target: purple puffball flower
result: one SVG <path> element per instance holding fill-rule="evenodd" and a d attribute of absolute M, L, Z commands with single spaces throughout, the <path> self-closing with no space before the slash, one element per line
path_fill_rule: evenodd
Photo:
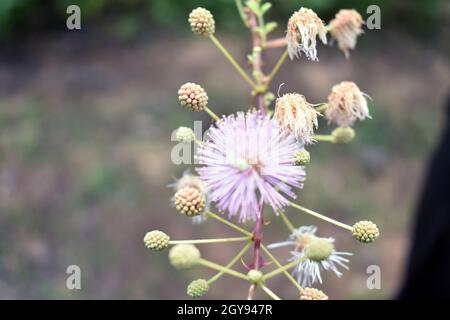
<path fill-rule="evenodd" d="M 255 220 L 259 213 L 259 197 L 267 204 L 271 206 L 276 213 L 289 203 L 284 194 L 294 199 L 296 196 L 291 187 L 302 188 L 305 175 L 303 167 L 294 165 L 296 153 L 303 147 L 296 141 L 294 136 L 280 127 L 277 121 L 254 111 L 246 113 L 240 112 L 222 119 L 208 130 L 206 142 L 200 145 L 197 151 L 196 159 L 203 166 L 196 169 L 201 178 L 207 185 L 209 198 L 221 212 L 228 211 L 230 217 L 239 214 L 239 222 L 245 222 L 249 219 Z"/>

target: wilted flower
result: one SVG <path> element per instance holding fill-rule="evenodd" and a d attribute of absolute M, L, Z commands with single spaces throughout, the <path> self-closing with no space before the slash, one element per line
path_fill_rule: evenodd
<path fill-rule="evenodd" d="M 351 256 L 352 253 L 335 251 L 333 238 L 322 238 L 315 235 L 317 228 L 314 226 L 303 226 L 294 230 L 287 241 L 271 244 L 267 248 L 276 248 L 286 246 L 293 246 L 295 249 L 291 252 L 292 256 L 289 261 L 291 261 L 303 258 L 295 268 L 292 276 L 296 276 L 298 281 L 301 286 L 309 286 L 316 282 L 322 283 L 321 270 L 332 271 L 339 277 L 343 274 L 337 269 L 340 266 L 345 269 L 349 269 L 346 264 L 350 261 L 342 256 Z"/>
<path fill-rule="evenodd" d="M 338 43 L 339 48 L 344 52 L 346 58 L 350 58 L 349 49 L 353 50 L 355 48 L 358 36 L 363 33 L 362 27 L 363 21 L 362 17 L 356 10 L 352 9 L 342 9 L 337 13 L 335 17 L 330 23 L 330 31 L 331 35 Z"/>
<path fill-rule="evenodd" d="M 310 9 L 302 8 L 294 13 L 288 21 L 286 40 L 287 38 L 289 56 L 292 60 L 295 57 L 299 58 L 301 56 L 301 52 L 305 53 L 308 59 L 313 60 L 317 60 L 316 37 L 318 37 L 325 45 L 327 42 L 326 34 L 327 32 L 322 20 Z"/>
<path fill-rule="evenodd" d="M 208 131 L 208 140 L 198 148 L 197 160 L 205 166 L 196 169 L 203 180 L 207 183 L 209 199 L 214 202 L 220 211 L 228 211 L 230 216 L 239 214 L 241 223 L 257 217 L 259 210 L 258 195 L 276 211 L 282 209 L 289 201 L 281 194 L 283 193 L 294 199 L 295 195 L 291 187 L 301 188 L 305 175 L 303 168 L 294 165 L 295 155 L 300 148 L 292 135 L 281 129 L 277 121 L 276 121 L 255 111 L 245 114 L 241 112 L 224 118 Z"/>
<path fill-rule="evenodd" d="M 273 118 L 279 121 L 281 127 L 288 130 L 293 133 L 296 138 L 302 143 L 307 144 L 313 144 L 314 128 L 317 128 L 318 124 L 317 116 L 320 115 L 305 98 L 304 96 L 296 93 L 285 94 L 276 100 L 275 108 Z"/>
<path fill-rule="evenodd" d="M 331 122 L 343 127 L 350 126 L 358 119 L 363 120 L 370 117 L 366 96 L 354 82 L 345 81 L 333 86 L 331 94 L 328 97 L 328 106 L 325 112 L 325 117 Z"/>
<path fill-rule="evenodd" d="M 204 182 L 199 176 L 189 173 L 189 171 L 185 171 L 187 172 L 184 172 L 181 178 L 179 179 L 174 183 L 169 186 L 173 187 L 175 191 L 179 191 L 181 189 L 185 187 L 190 187 L 198 189 L 201 193 L 206 194 L 206 186 Z"/>

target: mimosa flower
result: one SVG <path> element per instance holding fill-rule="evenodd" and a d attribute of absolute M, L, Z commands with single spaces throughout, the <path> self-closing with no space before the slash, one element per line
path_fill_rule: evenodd
<path fill-rule="evenodd" d="M 277 121 L 254 111 L 246 114 L 241 112 L 224 118 L 208 131 L 208 140 L 199 147 L 196 159 L 204 166 L 196 170 L 207 185 L 209 200 L 216 203 L 217 208 L 221 211 L 228 211 L 230 217 L 238 215 L 241 222 L 256 218 L 259 212 L 259 199 L 270 205 L 275 212 L 283 208 L 288 202 L 284 195 L 294 198 L 296 197 L 291 187 L 302 188 L 305 175 L 303 168 L 294 165 L 295 157 L 300 148 L 293 135 L 281 129 Z"/>

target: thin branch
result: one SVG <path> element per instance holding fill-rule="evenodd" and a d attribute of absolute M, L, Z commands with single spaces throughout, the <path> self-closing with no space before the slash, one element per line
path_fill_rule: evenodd
<path fill-rule="evenodd" d="M 266 85 L 269 85 L 270 83 L 278 72 L 286 59 L 288 56 L 288 50 L 285 50 L 281 57 L 279 59 L 268 77 L 266 81 Z"/>
<path fill-rule="evenodd" d="M 301 206 L 292 202 L 289 202 L 290 205 L 295 208 L 306 213 L 311 215 L 328 222 L 340 227 L 348 230 L 351 231 L 353 230 L 352 226 L 345 224 L 331 218 L 325 216 L 314 211 Z"/>
<path fill-rule="evenodd" d="M 209 37 L 215 45 L 222 53 L 243 78 L 253 89 L 256 89 L 256 85 L 254 82 L 247 74 L 243 69 L 236 61 L 232 56 L 213 34 L 212 33 Z"/>
<path fill-rule="evenodd" d="M 244 235 L 252 237 L 253 236 L 252 233 L 244 229 L 225 219 L 209 211 L 207 211 L 206 214 L 207 216 L 217 220 L 223 223 L 239 232 L 244 234 Z"/>
<path fill-rule="evenodd" d="M 226 266 L 227 269 L 230 269 L 245 253 L 251 246 L 253 242 L 249 242 Z M 226 272 L 222 270 L 214 276 L 208 280 L 208 284 L 210 284 L 219 279 L 219 278 Z"/>

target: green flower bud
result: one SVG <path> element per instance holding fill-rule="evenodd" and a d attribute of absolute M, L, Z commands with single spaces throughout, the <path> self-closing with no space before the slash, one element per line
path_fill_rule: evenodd
<path fill-rule="evenodd" d="M 263 273 L 262 272 L 258 270 L 252 269 L 247 274 L 249 281 L 253 283 L 260 283 L 263 277 Z"/>
<path fill-rule="evenodd" d="M 369 221 L 360 221 L 356 223 L 355 223 L 352 228 L 352 233 L 355 238 L 359 241 L 365 243 L 369 243 L 373 242 L 378 238 L 380 233 L 378 227 L 373 222 Z"/>
<path fill-rule="evenodd" d="M 307 254 L 308 259 L 315 261 L 321 261 L 326 259 L 331 255 L 334 250 L 334 246 L 333 242 L 328 239 L 325 238 L 313 237 L 308 245 L 306 246 L 305 250 L 306 256 Z"/>
<path fill-rule="evenodd" d="M 310 154 L 307 150 L 303 149 L 296 153 L 295 162 L 293 163 L 297 166 L 302 166 L 306 165 L 310 163 Z"/>
<path fill-rule="evenodd" d="M 144 240 L 145 246 L 151 250 L 158 251 L 160 251 L 168 247 L 170 238 L 168 235 L 161 231 L 155 230 L 152 231 L 145 234 Z"/>
<path fill-rule="evenodd" d="M 179 127 L 176 132 L 175 137 L 178 142 L 186 143 L 190 143 L 194 141 L 195 141 L 195 135 L 192 129 L 187 127 Z"/>
<path fill-rule="evenodd" d="M 190 296 L 194 298 L 198 298 L 203 296 L 206 295 L 209 289 L 209 285 L 207 281 L 204 279 L 198 279 L 193 281 L 188 285 L 187 290 L 187 294 Z"/>
<path fill-rule="evenodd" d="M 339 127 L 335 129 L 334 129 L 331 134 L 333 138 L 333 142 L 336 143 L 340 143 L 345 144 L 350 142 L 354 139 L 355 135 L 355 133 L 353 129 L 349 127 Z"/>
<path fill-rule="evenodd" d="M 201 258 L 200 252 L 194 245 L 190 244 L 181 244 L 173 246 L 169 252 L 169 258 L 171 265 L 177 269 L 188 269 L 192 268 L 198 264 Z"/>

